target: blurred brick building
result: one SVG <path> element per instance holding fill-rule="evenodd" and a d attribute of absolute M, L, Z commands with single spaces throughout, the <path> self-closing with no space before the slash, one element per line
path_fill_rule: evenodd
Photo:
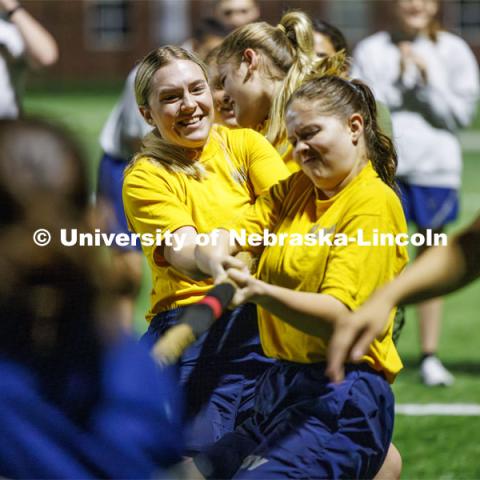
<path fill-rule="evenodd" d="M 51 31 L 60 45 L 61 55 L 59 63 L 47 74 L 59 80 L 79 79 L 92 80 L 99 78 L 109 80 L 122 78 L 138 60 L 152 47 L 165 43 L 179 43 L 190 36 L 195 21 L 212 14 L 212 0 L 24 0 L 23 4 Z M 313 16 L 327 20 L 341 28 L 352 46 L 360 39 L 390 24 L 392 7 L 392 0 L 259 0 L 263 19 L 277 24 L 282 12 L 292 8 L 301 9 Z M 442 15 L 444 26 L 466 38 L 480 60 L 480 0 L 443 0 Z"/>

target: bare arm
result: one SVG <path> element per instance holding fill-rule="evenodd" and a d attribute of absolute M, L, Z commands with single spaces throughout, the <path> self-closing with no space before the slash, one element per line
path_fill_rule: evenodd
<path fill-rule="evenodd" d="M 254 278 L 246 272 L 235 269 L 228 269 L 228 275 L 240 288 L 236 293 L 233 301 L 234 305 L 249 301 L 254 302 L 296 328 L 310 335 L 319 336 L 329 335 L 331 331 L 331 325 L 335 323 L 337 318 L 346 314 L 349 310 L 342 302 L 329 295 L 307 292 L 301 292 L 269 284 Z"/>
<path fill-rule="evenodd" d="M 203 280 L 212 276 L 217 284 L 226 278 L 225 268 L 235 267 L 238 268 L 246 268 L 243 262 L 232 257 L 230 253 L 234 253 L 237 249 L 234 247 L 230 248 L 228 240 L 228 232 L 224 230 L 216 232 L 224 232 L 217 242 L 215 231 L 210 234 L 211 241 L 209 245 L 202 247 L 198 247 L 197 232 L 195 228 L 190 226 L 186 226 L 178 229 L 173 234 L 173 246 L 164 246 L 163 255 L 166 261 L 176 269 L 182 273 L 195 280 Z"/>
<path fill-rule="evenodd" d="M 338 381 L 343 378 L 343 364 L 347 358 L 357 362 L 365 353 L 375 337 L 383 331 L 386 326 L 390 312 L 396 305 L 414 303 L 450 293 L 480 277 L 480 216 L 467 230 L 453 239 L 448 246 L 432 248 L 428 250 L 410 267 L 393 281 L 380 289 L 356 312 L 345 315 L 336 322 L 328 353 L 328 372 L 332 379 Z"/>
<path fill-rule="evenodd" d="M 231 244 L 229 232 L 223 229 L 219 229 L 210 233 L 211 240 L 209 244 L 204 246 L 197 246 L 195 250 L 195 260 L 198 269 L 214 279 L 216 284 L 225 280 L 227 276 L 225 269 L 231 267 L 243 270 L 246 265 L 232 256 L 241 250 L 237 244 Z"/>
<path fill-rule="evenodd" d="M 173 240 L 173 244 L 164 246 L 163 253 L 165 260 L 177 270 L 195 280 L 202 280 L 208 278 L 208 276 L 198 269 L 196 264 L 194 255 L 196 243 L 195 243 L 197 232 L 195 228 L 190 226 L 185 226 L 172 233 Z"/>
<path fill-rule="evenodd" d="M 30 65 L 34 68 L 39 68 L 51 66 L 58 60 L 58 49 L 57 44 L 53 37 L 26 9 L 22 7 L 18 9 L 11 15 L 10 20 L 18 29 L 25 43 L 27 59 Z M 0 10 L 7 11 L 13 11 L 20 3 L 16 0 L 0 0 Z"/>

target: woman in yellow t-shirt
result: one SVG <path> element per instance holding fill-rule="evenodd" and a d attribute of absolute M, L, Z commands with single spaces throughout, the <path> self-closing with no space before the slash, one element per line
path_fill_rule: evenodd
<path fill-rule="evenodd" d="M 376 288 L 388 282 L 401 272 L 407 261 L 406 247 L 402 246 L 407 230 L 401 204 L 395 190 L 396 155 L 390 140 L 382 134 L 377 125 L 375 99 L 367 86 L 360 82 L 329 76 L 307 82 L 293 94 L 286 107 L 287 131 L 301 169 L 260 197 L 246 214 L 224 226 L 234 229 L 237 240 L 236 246 L 230 246 L 231 234 L 225 230 L 216 231 L 216 247 L 197 247 L 196 256 L 198 267 L 220 281 L 227 275 L 240 286 L 234 303 L 249 301 L 258 304 L 261 342 L 266 354 L 279 361 L 268 369 L 257 385 L 255 411 L 253 416 L 196 459 L 196 464 L 208 477 L 263 478 L 371 478 L 377 474 L 389 447 L 393 429 L 393 395 L 389 387 L 402 365 L 392 340 L 393 310 L 387 328 L 375 339 L 360 365 L 348 365 L 345 381 L 338 385 L 331 383 L 325 374 L 325 362 L 332 324 L 346 312 L 357 309 Z M 253 235 L 243 248 L 262 251 L 256 279 L 241 269 L 229 268 L 231 254 L 241 249 L 242 234 Z M 236 458 L 227 466 L 219 458 Z M 263 238 L 268 245 L 258 246 L 257 238 Z"/>
<path fill-rule="evenodd" d="M 213 104 L 205 67 L 194 55 L 178 47 L 167 46 L 152 51 L 140 63 L 135 81 L 136 100 L 143 116 L 155 129 L 143 139 L 142 148 L 126 169 L 123 190 L 123 199 L 129 229 L 142 236 L 142 248 L 151 269 L 153 284 L 148 319 L 151 323 L 143 341 L 153 344 L 175 321 L 182 308 L 202 299 L 213 283 L 196 268 L 193 249 L 203 234 L 247 209 L 259 195 L 288 175 L 288 171 L 277 153 L 263 136 L 249 129 L 233 130 L 213 124 Z M 254 306 L 248 305 L 223 316 L 215 327 L 185 352 L 180 363 L 181 378 L 186 390 L 188 411 L 187 444 L 189 450 L 196 451 L 235 427 L 237 420 L 248 414 L 248 405 L 242 401 L 250 396 L 256 377 L 270 361 L 262 355 Z"/>
<path fill-rule="evenodd" d="M 293 159 L 291 147 L 288 141 L 285 127 L 284 108 L 286 101 L 305 79 L 313 75 L 332 74 L 340 74 L 346 72 L 347 66 L 344 61 L 344 54 L 340 53 L 327 59 L 317 57 L 314 47 L 314 31 L 310 18 L 303 12 L 296 11 L 285 13 L 276 27 L 266 22 L 251 23 L 235 30 L 224 39 L 216 54 L 216 59 L 221 81 L 227 95 L 232 99 L 236 120 L 241 127 L 253 128 L 263 133 L 279 152 L 291 172 L 299 171 L 299 167 Z"/>

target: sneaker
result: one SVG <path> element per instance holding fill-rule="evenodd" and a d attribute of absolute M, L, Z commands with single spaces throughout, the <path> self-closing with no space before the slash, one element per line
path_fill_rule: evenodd
<path fill-rule="evenodd" d="M 422 361 L 420 368 L 420 372 L 422 379 L 423 383 L 428 386 L 451 386 L 454 382 L 454 378 L 452 374 L 445 368 L 440 360 L 435 356 L 429 356 Z"/>

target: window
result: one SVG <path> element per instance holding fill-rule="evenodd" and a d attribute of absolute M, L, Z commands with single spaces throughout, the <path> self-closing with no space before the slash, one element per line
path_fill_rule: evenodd
<path fill-rule="evenodd" d="M 130 39 L 131 29 L 131 2 L 127 0 L 91 0 L 87 2 L 86 23 L 86 37 L 88 46 L 92 49 L 99 50 L 117 50 L 127 48 Z"/>
<path fill-rule="evenodd" d="M 328 2 L 325 14 L 326 19 L 341 30 L 347 38 L 350 46 L 365 37 L 369 32 L 369 9 L 368 2 L 353 0 L 343 0 L 341 1 L 332 1 Z"/>
<path fill-rule="evenodd" d="M 478 46 L 480 45 L 480 0 L 455 0 L 457 1 L 444 2 L 444 14 L 443 19 L 445 26 L 461 36 L 471 45 Z"/>

